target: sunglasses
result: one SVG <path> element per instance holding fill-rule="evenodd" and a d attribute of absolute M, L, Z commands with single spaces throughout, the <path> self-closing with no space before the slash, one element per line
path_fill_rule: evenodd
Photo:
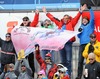
<path fill-rule="evenodd" d="M 50 58 L 45 58 L 45 60 L 50 60 Z"/>
<path fill-rule="evenodd" d="M 92 36 L 89 38 L 93 38 L 92 39 L 97 37 Z"/>
<path fill-rule="evenodd" d="M 26 19 L 22 20 L 25 21 L 29 21 Z"/>
<path fill-rule="evenodd" d="M 10 36 L 6 35 L 8 36 L 5 37 L 12 37 Z"/>
<path fill-rule="evenodd" d="M 94 60 L 91 58 L 89 58 L 89 60 Z"/>
<path fill-rule="evenodd" d="M 9 68 L 14 68 L 11 66 L 9 66 Z"/>
<path fill-rule="evenodd" d="M 42 74 L 38 74 L 38 76 L 42 76 Z"/>
<path fill-rule="evenodd" d="M 25 67 L 25 65 L 20 66 L 23 67 Z"/>
<path fill-rule="evenodd" d="M 63 73 L 60 69 L 58 72 L 63 74 L 64 72 Z"/>

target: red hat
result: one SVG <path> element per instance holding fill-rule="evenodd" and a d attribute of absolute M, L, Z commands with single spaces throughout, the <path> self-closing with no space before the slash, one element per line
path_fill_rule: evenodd
<path fill-rule="evenodd" d="M 51 57 L 51 55 L 52 54 L 48 53 L 44 56 L 47 57 Z"/>

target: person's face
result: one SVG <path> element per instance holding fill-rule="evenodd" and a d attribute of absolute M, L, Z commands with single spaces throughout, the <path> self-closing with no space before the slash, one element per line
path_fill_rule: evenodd
<path fill-rule="evenodd" d="M 10 35 L 6 35 L 6 41 L 10 41 L 11 40 L 11 36 Z"/>
<path fill-rule="evenodd" d="M 66 16 L 63 17 L 63 22 L 66 24 L 70 19 L 70 17 L 66 15 Z"/>
<path fill-rule="evenodd" d="M 51 61 L 49 57 L 45 57 L 45 61 L 48 65 Z"/>
<path fill-rule="evenodd" d="M 45 21 L 45 25 L 44 23 L 45 28 L 49 28 L 47 27 L 51 24 L 50 23 L 49 21 Z"/>
<path fill-rule="evenodd" d="M 95 36 L 91 36 L 90 39 L 91 42 L 95 42 L 96 41 L 96 37 Z"/>
<path fill-rule="evenodd" d="M 83 17 L 82 24 L 86 25 L 87 23 L 88 25 L 88 20 L 84 18 Z"/>
<path fill-rule="evenodd" d="M 63 77 L 65 74 L 66 73 L 59 70 L 58 72 L 59 72 L 60 77 Z"/>
<path fill-rule="evenodd" d="M 25 19 L 23 19 L 23 22 L 24 26 L 27 26 L 29 22 L 29 20 Z"/>
<path fill-rule="evenodd" d="M 26 71 L 26 68 L 23 64 L 21 67 L 22 72 Z"/>
<path fill-rule="evenodd" d="M 42 74 L 38 74 L 38 79 L 42 79 L 43 77 L 43 75 Z"/>
<path fill-rule="evenodd" d="M 89 57 L 89 60 L 91 64 L 95 61 L 95 58 L 91 57 Z"/>
<path fill-rule="evenodd" d="M 13 71 L 14 69 L 14 67 L 10 66 L 9 67 L 9 71 Z"/>

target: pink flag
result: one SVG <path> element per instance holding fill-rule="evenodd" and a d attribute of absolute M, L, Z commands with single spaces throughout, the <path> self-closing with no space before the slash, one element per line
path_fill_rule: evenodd
<path fill-rule="evenodd" d="M 57 51 L 63 48 L 65 43 L 74 36 L 78 34 L 80 32 L 73 31 L 63 30 L 65 31 L 59 30 L 54 30 L 42 28 L 25 27 L 22 26 L 22 27 L 20 26 L 19 28 L 18 26 L 14 28 L 11 33 L 12 35 L 12 40 L 15 47 L 17 54 L 20 50 L 24 50 L 25 52 L 26 57 L 29 53 L 30 53 L 34 51 L 34 46 L 35 44 L 39 44 L 40 46 L 40 50 L 44 49 L 49 50 L 53 50 Z"/>

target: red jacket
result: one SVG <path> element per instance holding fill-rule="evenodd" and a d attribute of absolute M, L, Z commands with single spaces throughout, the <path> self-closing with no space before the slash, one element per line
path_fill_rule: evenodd
<path fill-rule="evenodd" d="M 70 17 L 70 21 L 66 24 L 66 30 L 74 31 L 74 28 L 78 21 L 81 15 L 81 13 L 79 11 L 78 13 L 74 18 Z M 63 24 L 63 19 L 60 20 L 56 18 L 52 15 L 49 13 L 46 14 L 49 19 L 54 22 L 55 22 L 55 23 L 58 27 L 58 29 L 61 29 L 64 23 Z M 70 41 L 74 42 L 75 41 L 75 37 L 73 37 Z"/>
<path fill-rule="evenodd" d="M 36 52 L 36 58 L 40 66 L 40 69 L 44 69 L 46 72 L 46 63 L 45 62 L 40 55 L 40 51 L 38 49 Z M 54 73 L 57 72 L 57 65 L 56 64 L 52 64 L 52 68 L 49 70 L 48 75 L 48 79 L 53 79 Z"/>
<path fill-rule="evenodd" d="M 30 24 L 30 26 L 35 27 L 36 27 L 36 26 L 38 23 L 39 18 L 39 13 L 37 14 L 36 12 L 34 18 L 34 19 Z"/>

